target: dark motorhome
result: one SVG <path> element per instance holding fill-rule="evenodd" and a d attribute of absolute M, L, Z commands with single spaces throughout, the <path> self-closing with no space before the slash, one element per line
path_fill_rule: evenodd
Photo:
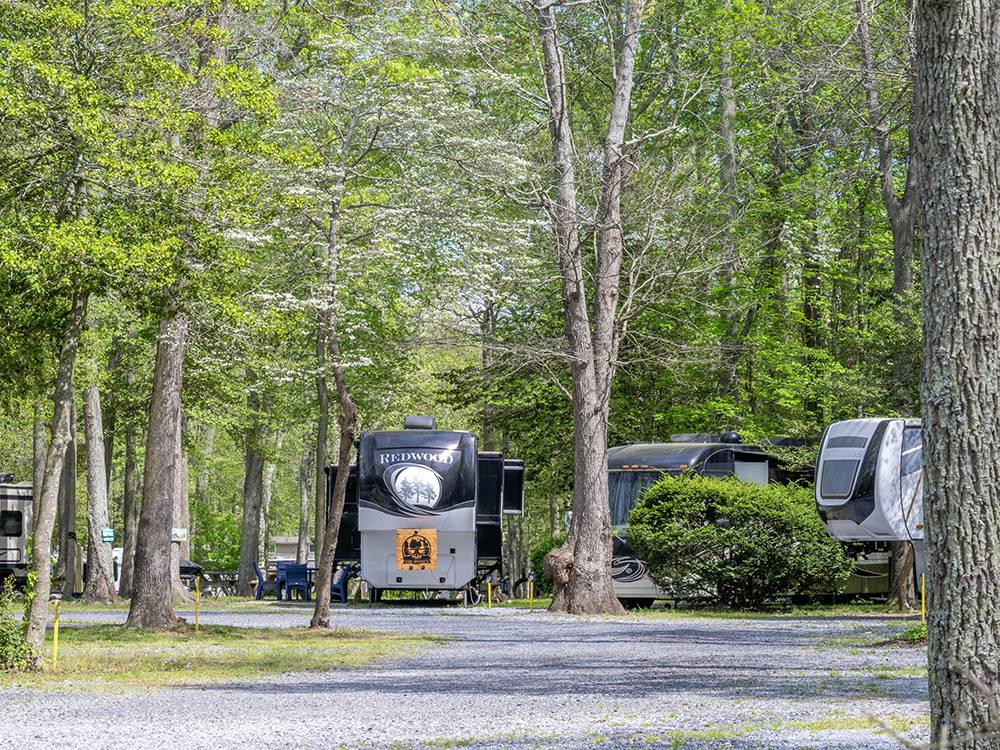
<path fill-rule="evenodd" d="M 626 542 L 629 515 L 644 491 L 665 475 L 678 475 L 688 472 L 711 477 L 735 477 L 743 481 L 760 484 L 775 482 L 807 481 L 810 477 L 802 472 L 786 470 L 775 455 L 767 451 L 767 447 L 800 446 L 802 441 L 774 438 L 764 446 L 744 445 L 736 433 L 673 435 L 670 443 L 637 443 L 609 449 L 609 500 L 614 537 L 612 574 L 616 593 L 625 606 L 649 606 L 655 599 L 667 597 L 649 577 L 646 564 L 637 558 Z M 838 595 L 883 595 L 888 589 L 888 554 L 882 549 L 855 550 L 855 563 L 851 577 Z"/>
<path fill-rule="evenodd" d="M 26 583 L 29 561 L 27 557 L 27 541 L 32 532 L 32 505 L 33 489 L 31 484 L 15 484 L 11 474 L 0 474 L 0 583 L 13 575 L 16 586 L 21 587 Z"/>
<path fill-rule="evenodd" d="M 816 470 L 816 501 L 819 515 L 831 537 L 865 550 L 882 549 L 890 541 L 912 541 L 916 555 L 918 575 L 923 568 L 924 554 L 924 525 L 922 495 L 922 434 L 920 420 L 868 418 L 837 422 L 828 427 L 822 439 Z"/>
<path fill-rule="evenodd" d="M 485 576 L 502 570 L 502 516 L 523 513 L 523 461 L 505 458 L 500 452 L 477 451 L 475 436 L 468 432 L 436 429 L 436 421 L 428 417 L 406 417 L 403 430 L 366 432 L 357 441 L 357 461 L 350 469 L 334 564 L 360 563 L 360 575 L 368 584 L 374 601 L 386 590 L 456 591 L 472 587 Z M 328 468 L 327 494 L 329 507 L 338 466 Z"/>
<path fill-rule="evenodd" d="M 711 477 L 736 477 L 747 482 L 764 484 L 781 478 L 777 459 L 758 446 L 744 445 L 736 433 L 706 434 L 672 435 L 670 443 L 637 443 L 608 448 L 609 500 L 614 537 L 612 576 L 616 594 L 626 607 L 649 606 L 655 599 L 667 597 L 649 577 L 646 564 L 637 558 L 627 543 L 627 531 L 630 513 L 644 492 L 664 475 L 676 475 L 689 472 Z"/>

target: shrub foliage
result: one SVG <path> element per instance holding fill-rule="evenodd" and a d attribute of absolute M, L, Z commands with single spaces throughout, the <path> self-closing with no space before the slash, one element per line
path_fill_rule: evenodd
<path fill-rule="evenodd" d="M 666 477 L 648 490 L 630 516 L 629 543 L 649 567 L 650 577 L 676 598 L 708 598 L 734 607 L 756 607 L 777 596 L 814 594 L 835 591 L 848 576 L 852 565 L 839 544 L 828 536 L 817 515 L 811 490 L 795 485 L 756 485 L 729 479 L 694 477 Z"/>
<path fill-rule="evenodd" d="M 13 611 L 16 605 L 14 599 L 14 578 L 11 576 L 6 579 L 0 588 L 0 671 L 22 671 L 35 668 L 37 661 L 34 653 L 27 640 L 23 623 L 13 617 Z"/>

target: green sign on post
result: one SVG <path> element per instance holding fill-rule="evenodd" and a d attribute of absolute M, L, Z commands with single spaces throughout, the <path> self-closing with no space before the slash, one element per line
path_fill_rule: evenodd
<path fill-rule="evenodd" d="M 113 528 L 101 528 L 101 536 L 102 542 L 109 543 L 113 543 L 115 537 Z"/>

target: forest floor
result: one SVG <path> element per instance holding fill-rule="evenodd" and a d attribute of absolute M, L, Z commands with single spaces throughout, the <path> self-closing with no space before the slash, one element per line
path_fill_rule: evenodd
<path fill-rule="evenodd" d="M 83 748 L 352 748 L 419 750 L 460 747 L 524 750 L 651 748 L 902 748 L 898 736 L 924 743 L 928 734 L 925 649 L 891 641 L 915 624 L 913 619 L 847 614 L 739 618 L 634 616 L 579 619 L 511 608 L 478 609 L 362 605 L 333 609 L 335 627 L 434 638 L 432 643 L 357 667 L 235 679 L 231 682 L 115 692 L 89 689 L 49 690 L 0 688 L 0 704 L 6 708 L 3 733 L 12 747 Z M 268 628 L 297 628 L 307 624 L 311 610 L 293 603 L 277 611 L 273 603 L 253 608 L 205 609 L 202 624 Z M 81 610 L 66 616 L 77 622 L 121 622 L 122 612 Z"/>

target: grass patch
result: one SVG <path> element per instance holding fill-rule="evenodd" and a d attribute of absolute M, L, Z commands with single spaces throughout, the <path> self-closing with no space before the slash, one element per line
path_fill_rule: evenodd
<path fill-rule="evenodd" d="M 231 597 L 210 597 L 202 596 L 200 604 L 201 611 L 238 611 L 242 610 L 258 612 L 262 609 L 270 611 L 286 611 L 286 603 L 278 602 L 273 599 L 257 600 L 253 598 Z M 60 602 L 60 610 L 65 613 L 80 612 L 100 612 L 104 611 L 125 612 L 129 610 L 130 602 L 126 598 L 112 604 L 90 604 L 75 600 L 65 599 Z M 194 612 L 194 605 L 192 597 L 192 604 L 175 607 L 175 611 L 182 612 Z M 310 606 L 315 602 L 308 602 Z"/>
<path fill-rule="evenodd" d="M 901 633 L 896 639 L 897 641 L 913 645 L 925 645 L 927 638 L 927 630 L 926 625 L 920 624 Z"/>
<path fill-rule="evenodd" d="M 40 673 L 0 674 L 0 687 L 95 688 L 126 689 L 229 682 L 288 672 L 317 671 L 362 666 L 382 658 L 412 654 L 440 642 L 440 638 L 337 629 L 313 630 L 306 628 L 244 628 L 225 626 L 203 626 L 199 634 L 189 627 L 166 633 L 124 629 L 118 625 L 68 626 L 60 630 L 58 665 L 51 664 L 51 630 L 47 636 L 44 666 Z"/>
<path fill-rule="evenodd" d="M 528 609 L 532 604 L 530 598 L 508 598 L 499 603 L 494 602 L 493 607 L 512 608 L 519 608 Z M 551 604 L 552 598 L 548 596 L 544 597 L 535 597 L 533 601 L 533 607 L 536 610 L 546 610 Z M 481 606 L 486 606 L 484 602 Z"/>

